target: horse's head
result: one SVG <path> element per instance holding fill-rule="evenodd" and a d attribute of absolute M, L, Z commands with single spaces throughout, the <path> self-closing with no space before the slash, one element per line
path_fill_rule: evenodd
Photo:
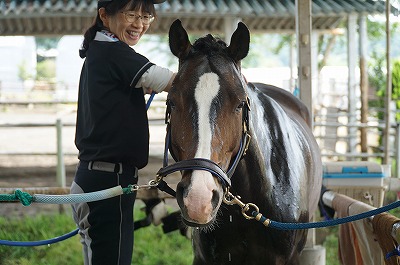
<path fill-rule="evenodd" d="M 226 172 L 231 168 L 241 147 L 243 133 L 247 118 L 247 104 L 246 84 L 240 72 L 240 62 L 247 54 L 249 49 L 250 35 L 248 29 L 243 23 L 239 23 L 238 27 L 232 36 L 230 45 L 209 35 L 199 39 L 192 45 L 189 40 L 187 32 L 182 26 L 180 21 L 176 20 L 171 26 L 169 34 L 170 48 L 173 54 L 179 58 L 179 69 L 168 97 L 168 109 L 170 132 L 171 137 L 170 150 L 175 160 L 179 161 L 197 158 L 201 158 L 212 161 Z M 182 170 L 182 179 L 177 186 L 177 200 L 182 212 L 183 217 L 187 224 L 197 226 L 206 226 L 214 221 L 223 198 L 224 190 L 223 182 L 207 170 L 195 170 Z"/>

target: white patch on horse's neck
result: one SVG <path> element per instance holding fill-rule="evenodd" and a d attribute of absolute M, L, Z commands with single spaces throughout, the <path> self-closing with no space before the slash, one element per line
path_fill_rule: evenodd
<path fill-rule="evenodd" d="M 198 108 L 198 134 L 199 138 L 198 147 L 195 157 L 202 158 L 211 159 L 211 144 L 212 138 L 210 120 L 210 111 L 212 102 L 219 92 L 220 87 L 219 82 L 219 77 L 214 73 L 206 73 L 200 77 L 195 89 L 195 98 Z"/>
<path fill-rule="evenodd" d="M 278 198 L 282 197 L 281 201 L 283 205 L 288 205 L 293 208 L 295 213 L 299 207 L 300 201 L 299 201 L 301 189 L 300 184 L 300 176 L 306 174 L 306 168 L 304 164 L 304 157 L 305 152 L 299 147 L 302 145 L 301 140 L 301 135 L 298 130 L 298 126 L 293 123 L 285 112 L 276 101 L 272 100 L 271 104 L 274 106 L 276 117 L 279 121 L 279 125 L 284 132 L 283 136 L 284 140 L 283 144 L 287 152 L 287 156 L 290 160 L 291 175 L 287 176 L 290 179 L 291 187 L 294 193 L 292 196 L 282 196 L 281 192 L 284 188 L 280 187 L 281 184 L 277 183 L 275 178 L 270 177 L 268 180 L 274 188 L 272 191 L 274 195 L 273 197 Z M 266 171 L 265 176 L 274 176 L 270 164 L 269 166 L 272 146 L 271 138 L 272 133 L 269 129 L 269 126 L 266 126 L 265 115 L 262 102 L 259 100 L 257 92 L 250 90 L 248 90 L 249 96 L 252 100 L 251 104 L 252 108 L 250 122 L 250 130 L 254 132 L 254 140 L 261 149 L 260 150 L 264 157 Z M 281 207 L 282 205 L 276 205 Z"/>

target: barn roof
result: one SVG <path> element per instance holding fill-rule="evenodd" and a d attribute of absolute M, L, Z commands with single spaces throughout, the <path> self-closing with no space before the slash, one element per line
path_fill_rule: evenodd
<path fill-rule="evenodd" d="M 166 33 L 173 20 L 180 18 L 187 29 L 191 32 L 224 32 L 224 18 L 229 17 L 235 18 L 239 16 L 252 32 L 282 32 L 295 30 L 295 17 L 296 11 L 295 0 L 167 0 L 167 2 L 156 6 L 158 14 L 158 20 L 152 25 L 150 33 Z M 0 4 L 0 35 L 80 35 L 92 22 L 96 12 L 97 0 L 2 0 Z M 350 14 L 376 14 L 385 12 L 385 0 L 312 0 L 312 8 L 313 28 L 317 30 L 328 30 L 336 28 Z"/>

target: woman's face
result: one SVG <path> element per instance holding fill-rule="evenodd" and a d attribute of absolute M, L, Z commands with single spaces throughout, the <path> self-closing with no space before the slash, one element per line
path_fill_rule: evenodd
<path fill-rule="evenodd" d="M 133 22 L 128 22 L 126 18 L 126 14 L 133 14 L 142 16 L 145 15 L 149 15 L 148 13 L 144 13 L 141 11 L 134 11 L 124 10 L 120 12 L 113 16 L 107 15 L 104 8 L 100 8 L 99 13 L 105 27 L 109 29 L 109 31 L 116 35 L 120 41 L 126 42 L 129 46 L 133 46 L 138 43 L 140 39 L 148 29 L 150 25 L 143 24 L 141 19 L 137 19 Z"/>

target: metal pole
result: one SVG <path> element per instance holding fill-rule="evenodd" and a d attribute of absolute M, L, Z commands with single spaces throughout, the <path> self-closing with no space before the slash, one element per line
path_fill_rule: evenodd
<path fill-rule="evenodd" d="M 60 187 L 66 187 L 66 177 L 64 160 L 64 156 L 62 146 L 62 127 L 63 127 L 61 119 L 57 119 L 56 123 L 57 139 L 57 173 L 56 171 L 57 185 Z"/>
<path fill-rule="evenodd" d="M 357 35 L 357 21 L 358 17 L 357 14 L 351 14 L 348 16 L 347 35 L 347 42 L 348 49 L 347 53 L 348 67 L 348 123 L 352 124 L 356 123 L 357 119 L 356 114 L 357 105 L 356 94 L 356 75 L 355 70 L 357 65 L 356 61 L 357 47 L 357 41 L 356 43 Z M 348 141 L 347 151 L 351 153 L 355 153 L 357 145 L 357 128 L 351 127 L 347 129 L 349 138 Z"/>
<path fill-rule="evenodd" d="M 386 0 L 386 53 L 387 81 L 386 88 L 385 121 L 385 132 L 384 139 L 385 139 L 384 143 L 385 145 L 384 150 L 384 155 L 383 164 L 387 164 L 387 165 L 391 164 L 390 153 L 390 139 L 391 117 L 391 109 L 392 87 L 392 79 L 391 66 L 390 53 L 391 49 L 390 42 L 390 9 L 391 5 L 389 0 Z"/>
<path fill-rule="evenodd" d="M 361 123 L 363 124 L 368 122 L 368 108 L 369 110 L 368 103 L 368 76 L 367 65 L 368 57 L 367 48 L 368 43 L 367 28 L 367 19 L 366 14 L 361 14 L 359 20 L 359 45 L 360 63 L 359 61 L 360 67 L 360 83 L 361 105 Z M 368 153 L 368 132 L 367 128 L 360 128 L 360 135 L 361 153 Z M 367 161 L 367 158 L 362 159 Z"/>

